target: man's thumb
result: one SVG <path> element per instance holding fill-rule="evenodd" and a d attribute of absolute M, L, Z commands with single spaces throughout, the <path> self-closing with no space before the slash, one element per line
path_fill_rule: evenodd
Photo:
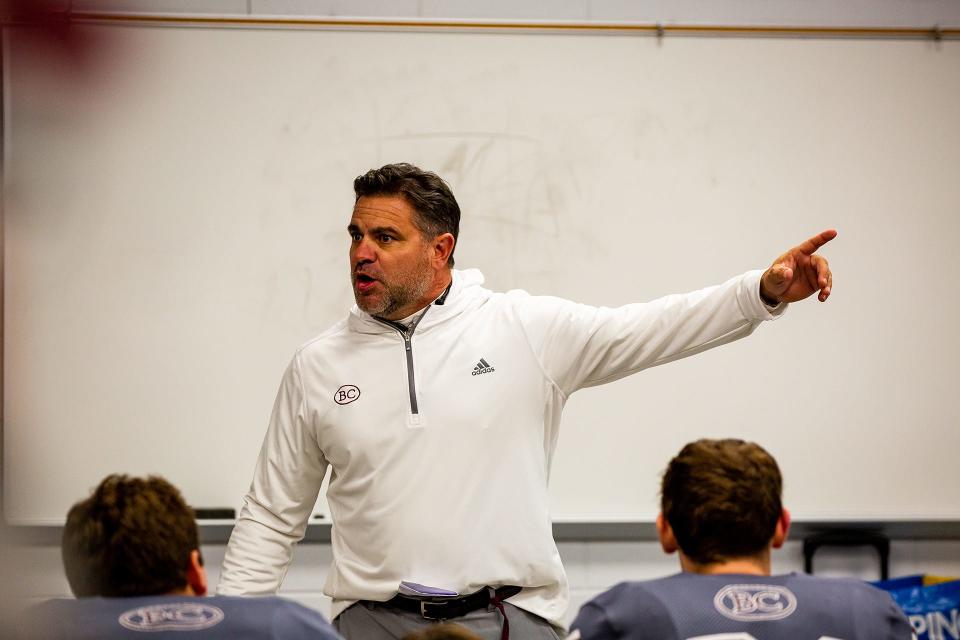
<path fill-rule="evenodd" d="M 770 271 L 770 284 L 774 287 L 785 287 L 791 280 L 793 276 L 793 270 L 784 264 L 779 264 L 772 267 Z"/>

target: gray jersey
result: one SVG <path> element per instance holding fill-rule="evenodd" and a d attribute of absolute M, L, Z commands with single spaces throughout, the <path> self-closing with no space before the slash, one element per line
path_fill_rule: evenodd
<path fill-rule="evenodd" d="M 656 580 L 621 583 L 584 605 L 570 628 L 584 640 L 622 639 L 631 640 L 909 640 L 913 637 L 912 628 L 888 594 L 863 582 L 851 579 L 820 578 L 802 574 L 767 576 L 736 574 L 706 575 L 683 573 Z"/>
<path fill-rule="evenodd" d="M 90 598 L 53 600 L 28 609 L 19 621 L 18 638 L 52 640 L 121 640 L 125 639 L 186 640 L 201 638 L 212 640 L 272 640 L 276 639 L 303 640 L 337 640 L 341 638 L 319 613 L 293 602 L 274 597 L 223 597 L 150 596 L 125 598 Z"/>

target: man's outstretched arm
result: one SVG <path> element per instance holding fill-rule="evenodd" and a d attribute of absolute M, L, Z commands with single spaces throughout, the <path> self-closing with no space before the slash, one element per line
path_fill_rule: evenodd
<path fill-rule="evenodd" d="M 567 395 L 579 388 L 608 382 L 643 369 L 686 357 L 749 335 L 761 322 L 782 315 L 788 302 L 800 300 L 819 290 L 824 301 L 832 288 L 832 276 L 826 259 L 814 253 L 837 234 L 829 229 L 780 255 L 766 271 L 753 271 L 731 279 L 720 285 L 684 294 L 666 296 L 646 303 L 630 304 L 615 308 L 592 307 L 550 297 L 524 298 L 517 293 L 519 313 L 529 340 L 547 375 Z"/>

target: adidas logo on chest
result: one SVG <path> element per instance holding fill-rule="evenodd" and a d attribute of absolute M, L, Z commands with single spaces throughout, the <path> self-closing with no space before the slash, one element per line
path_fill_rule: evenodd
<path fill-rule="evenodd" d="M 484 358 L 481 358 L 477 364 L 472 371 L 472 375 L 475 376 L 488 373 L 491 373 L 495 371 L 494 367 L 487 362 Z"/>

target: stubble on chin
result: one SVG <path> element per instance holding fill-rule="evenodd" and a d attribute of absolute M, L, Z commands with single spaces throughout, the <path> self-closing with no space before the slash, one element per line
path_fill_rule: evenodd
<path fill-rule="evenodd" d="M 431 283 L 424 273 L 408 282 L 388 286 L 380 280 L 383 291 L 379 297 L 369 297 L 363 296 L 354 288 L 355 301 L 360 309 L 372 316 L 385 317 L 392 315 L 398 310 L 411 303 L 423 299 L 430 287 Z"/>
<path fill-rule="evenodd" d="M 356 303 L 361 310 L 373 316 L 380 316 L 387 312 L 393 301 L 386 295 L 379 298 L 373 299 L 369 297 L 365 297 L 355 291 L 354 294 Z"/>

